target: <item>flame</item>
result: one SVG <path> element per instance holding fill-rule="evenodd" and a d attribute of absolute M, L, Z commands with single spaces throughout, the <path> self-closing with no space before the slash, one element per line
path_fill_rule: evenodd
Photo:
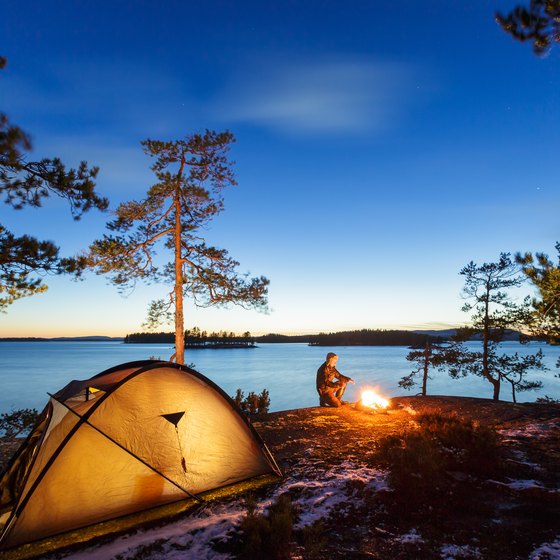
<path fill-rule="evenodd" d="M 388 408 L 390 404 L 388 400 L 382 397 L 372 390 L 364 390 L 361 396 L 361 401 L 364 406 L 366 406 L 377 409 Z"/>

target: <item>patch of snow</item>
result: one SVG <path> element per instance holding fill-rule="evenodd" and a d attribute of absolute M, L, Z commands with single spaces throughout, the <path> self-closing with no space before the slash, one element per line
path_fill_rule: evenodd
<path fill-rule="evenodd" d="M 545 439 L 551 436 L 554 430 L 560 429 L 560 421 L 557 419 L 553 419 L 543 422 L 529 424 L 515 428 L 500 430 L 497 432 L 506 438 L 510 438 L 514 439 L 531 437 L 532 438 Z M 503 441 L 511 441 L 507 439 Z"/>
<path fill-rule="evenodd" d="M 544 543 L 532 552 L 529 556 L 529 560 L 560 560 L 560 534 L 553 543 Z"/>
<path fill-rule="evenodd" d="M 411 544 L 424 542 L 424 540 L 421 536 L 417 531 L 416 529 L 412 529 L 412 530 L 405 534 L 401 535 L 396 539 L 403 543 L 411 543 Z"/>
<path fill-rule="evenodd" d="M 168 560 L 222 560 L 229 559 L 229 555 L 216 552 L 209 545 L 210 541 L 224 539 L 229 531 L 241 520 L 245 512 L 237 503 L 223 504 L 215 503 L 193 516 L 182 519 L 151 530 L 142 530 L 130 535 L 120 537 L 109 543 L 73 553 L 63 557 L 69 560 L 97 560 L 101 558 L 114 558 L 118 555 L 124 559 L 134 556 L 140 549 L 160 540 L 164 540 L 163 550 L 154 551 L 153 558 L 164 558 Z"/>
<path fill-rule="evenodd" d="M 141 549 L 159 541 L 163 541 L 161 547 L 151 553 L 142 553 L 143 558 L 174 560 L 227 560 L 230 555 L 217 552 L 211 548 L 211 542 L 225 540 L 227 536 L 239 523 L 247 513 L 239 499 L 208 504 L 204 509 L 178 520 L 153 529 L 140 530 L 135 533 L 117 538 L 111 542 L 64 555 L 65 560 L 97 560 L 101 558 L 114 558 L 118 556 L 124 560 L 134 557 Z M 389 489 L 386 472 L 376 469 L 356 465 L 349 461 L 344 462 L 324 472 L 317 473 L 317 479 L 308 478 L 297 480 L 290 478 L 285 479 L 268 498 L 260 501 L 257 505 L 257 511 L 262 513 L 281 495 L 287 492 L 292 495 L 292 501 L 299 511 L 300 517 L 296 528 L 301 528 L 330 515 L 333 510 L 342 508 L 351 496 L 353 500 L 360 499 L 354 495 L 356 490 L 355 483 L 362 484 L 360 494 L 366 489 L 376 491 Z M 421 537 L 414 537 L 411 532 L 409 539 Z M 61 558 L 60 554 L 55 558 Z"/>
<path fill-rule="evenodd" d="M 521 479 L 517 480 L 512 480 L 509 482 L 504 482 L 492 480 L 487 481 L 495 485 L 504 486 L 510 488 L 514 490 L 520 490 L 535 489 L 544 490 L 552 493 L 559 492 L 558 490 L 550 489 L 546 488 L 543 483 L 537 480 L 527 479 Z"/>
<path fill-rule="evenodd" d="M 372 491 L 389 490 L 386 471 L 367 467 L 359 467 L 349 461 L 345 461 L 339 465 L 325 472 L 317 480 L 304 479 L 295 482 L 288 480 L 277 489 L 266 507 L 280 495 L 287 492 L 296 496 L 291 501 L 299 509 L 300 515 L 296 528 L 302 528 L 328 516 L 336 508 L 340 508 L 343 503 L 347 502 L 353 491 L 348 486 L 348 482 L 358 482 L 363 484 L 364 488 Z"/>
<path fill-rule="evenodd" d="M 462 560 L 482 558 L 480 550 L 478 548 L 467 545 L 460 546 L 456 545 L 448 544 L 444 545 L 440 548 L 440 552 L 442 560 Z"/>
<path fill-rule="evenodd" d="M 505 483 L 505 485 L 512 489 L 519 490 L 534 488 L 544 489 L 543 485 L 540 481 L 529 479 L 525 480 L 520 478 L 519 480 L 513 480 L 509 483 Z"/>
<path fill-rule="evenodd" d="M 512 454 L 517 459 L 507 459 L 508 462 L 512 464 L 518 465 L 529 468 L 536 471 L 542 471 L 545 469 L 540 465 L 529 461 L 524 453 L 518 450 L 514 450 Z M 512 440 L 505 440 L 508 441 L 514 441 Z"/>

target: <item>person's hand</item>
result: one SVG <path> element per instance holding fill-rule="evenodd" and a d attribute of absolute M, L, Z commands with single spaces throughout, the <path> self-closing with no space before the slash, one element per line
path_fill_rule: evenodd
<path fill-rule="evenodd" d="M 349 382 L 355 384 L 355 383 L 354 379 L 350 378 L 349 377 Z"/>

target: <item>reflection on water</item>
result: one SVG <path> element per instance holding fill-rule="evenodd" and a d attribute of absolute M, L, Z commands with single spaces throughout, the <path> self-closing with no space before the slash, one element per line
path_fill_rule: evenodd
<path fill-rule="evenodd" d="M 339 354 L 338 370 L 356 380 L 356 384 L 348 386 L 344 397 L 351 401 L 357 400 L 360 391 L 367 387 L 376 388 L 386 396 L 415 394 L 398 388 L 398 380 L 412 370 L 405 358 L 410 349 L 403 347 L 311 347 L 304 344 L 262 344 L 254 349 L 191 350 L 186 353 L 186 362 L 195 364 L 197 370 L 222 387 L 228 394 L 233 395 L 236 389 L 259 392 L 266 387 L 270 392 L 272 411 L 318 405 L 315 389 L 316 372 L 329 350 Z M 73 379 L 86 379 L 108 368 L 125 362 L 156 357 L 167 360 L 174 352 L 170 344 L 125 344 L 117 342 L 2 342 L 0 346 L 0 412 L 7 412 L 13 408 L 32 407 L 41 409 L 47 401 L 47 393 L 53 393 Z M 518 394 L 518 401 L 533 401 L 539 396 L 547 395 L 554 398 L 560 398 L 560 380 L 554 376 L 557 372 L 555 364 L 560 354 L 560 348 L 532 343 L 527 346 L 508 341 L 501 346 L 508 352 L 533 353 L 542 347 L 550 371 L 533 374 L 530 378 L 543 380 L 543 389 Z M 445 374 L 434 372 L 428 387 L 429 394 L 455 395 L 491 398 L 493 389 L 488 382 L 476 376 L 454 381 Z M 503 384 L 501 398 L 508 401 L 511 397 L 508 386 Z"/>

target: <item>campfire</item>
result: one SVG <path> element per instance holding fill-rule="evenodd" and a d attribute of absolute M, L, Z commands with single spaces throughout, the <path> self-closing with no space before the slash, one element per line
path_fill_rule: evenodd
<path fill-rule="evenodd" d="M 369 389 L 362 392 L 361 397 L 356 406 L 358 408 L 364 410 L 370 410 L 378 412 L 385 412 L 390 405 L 390 401 L 386 399 L 373 390 Z"/>

